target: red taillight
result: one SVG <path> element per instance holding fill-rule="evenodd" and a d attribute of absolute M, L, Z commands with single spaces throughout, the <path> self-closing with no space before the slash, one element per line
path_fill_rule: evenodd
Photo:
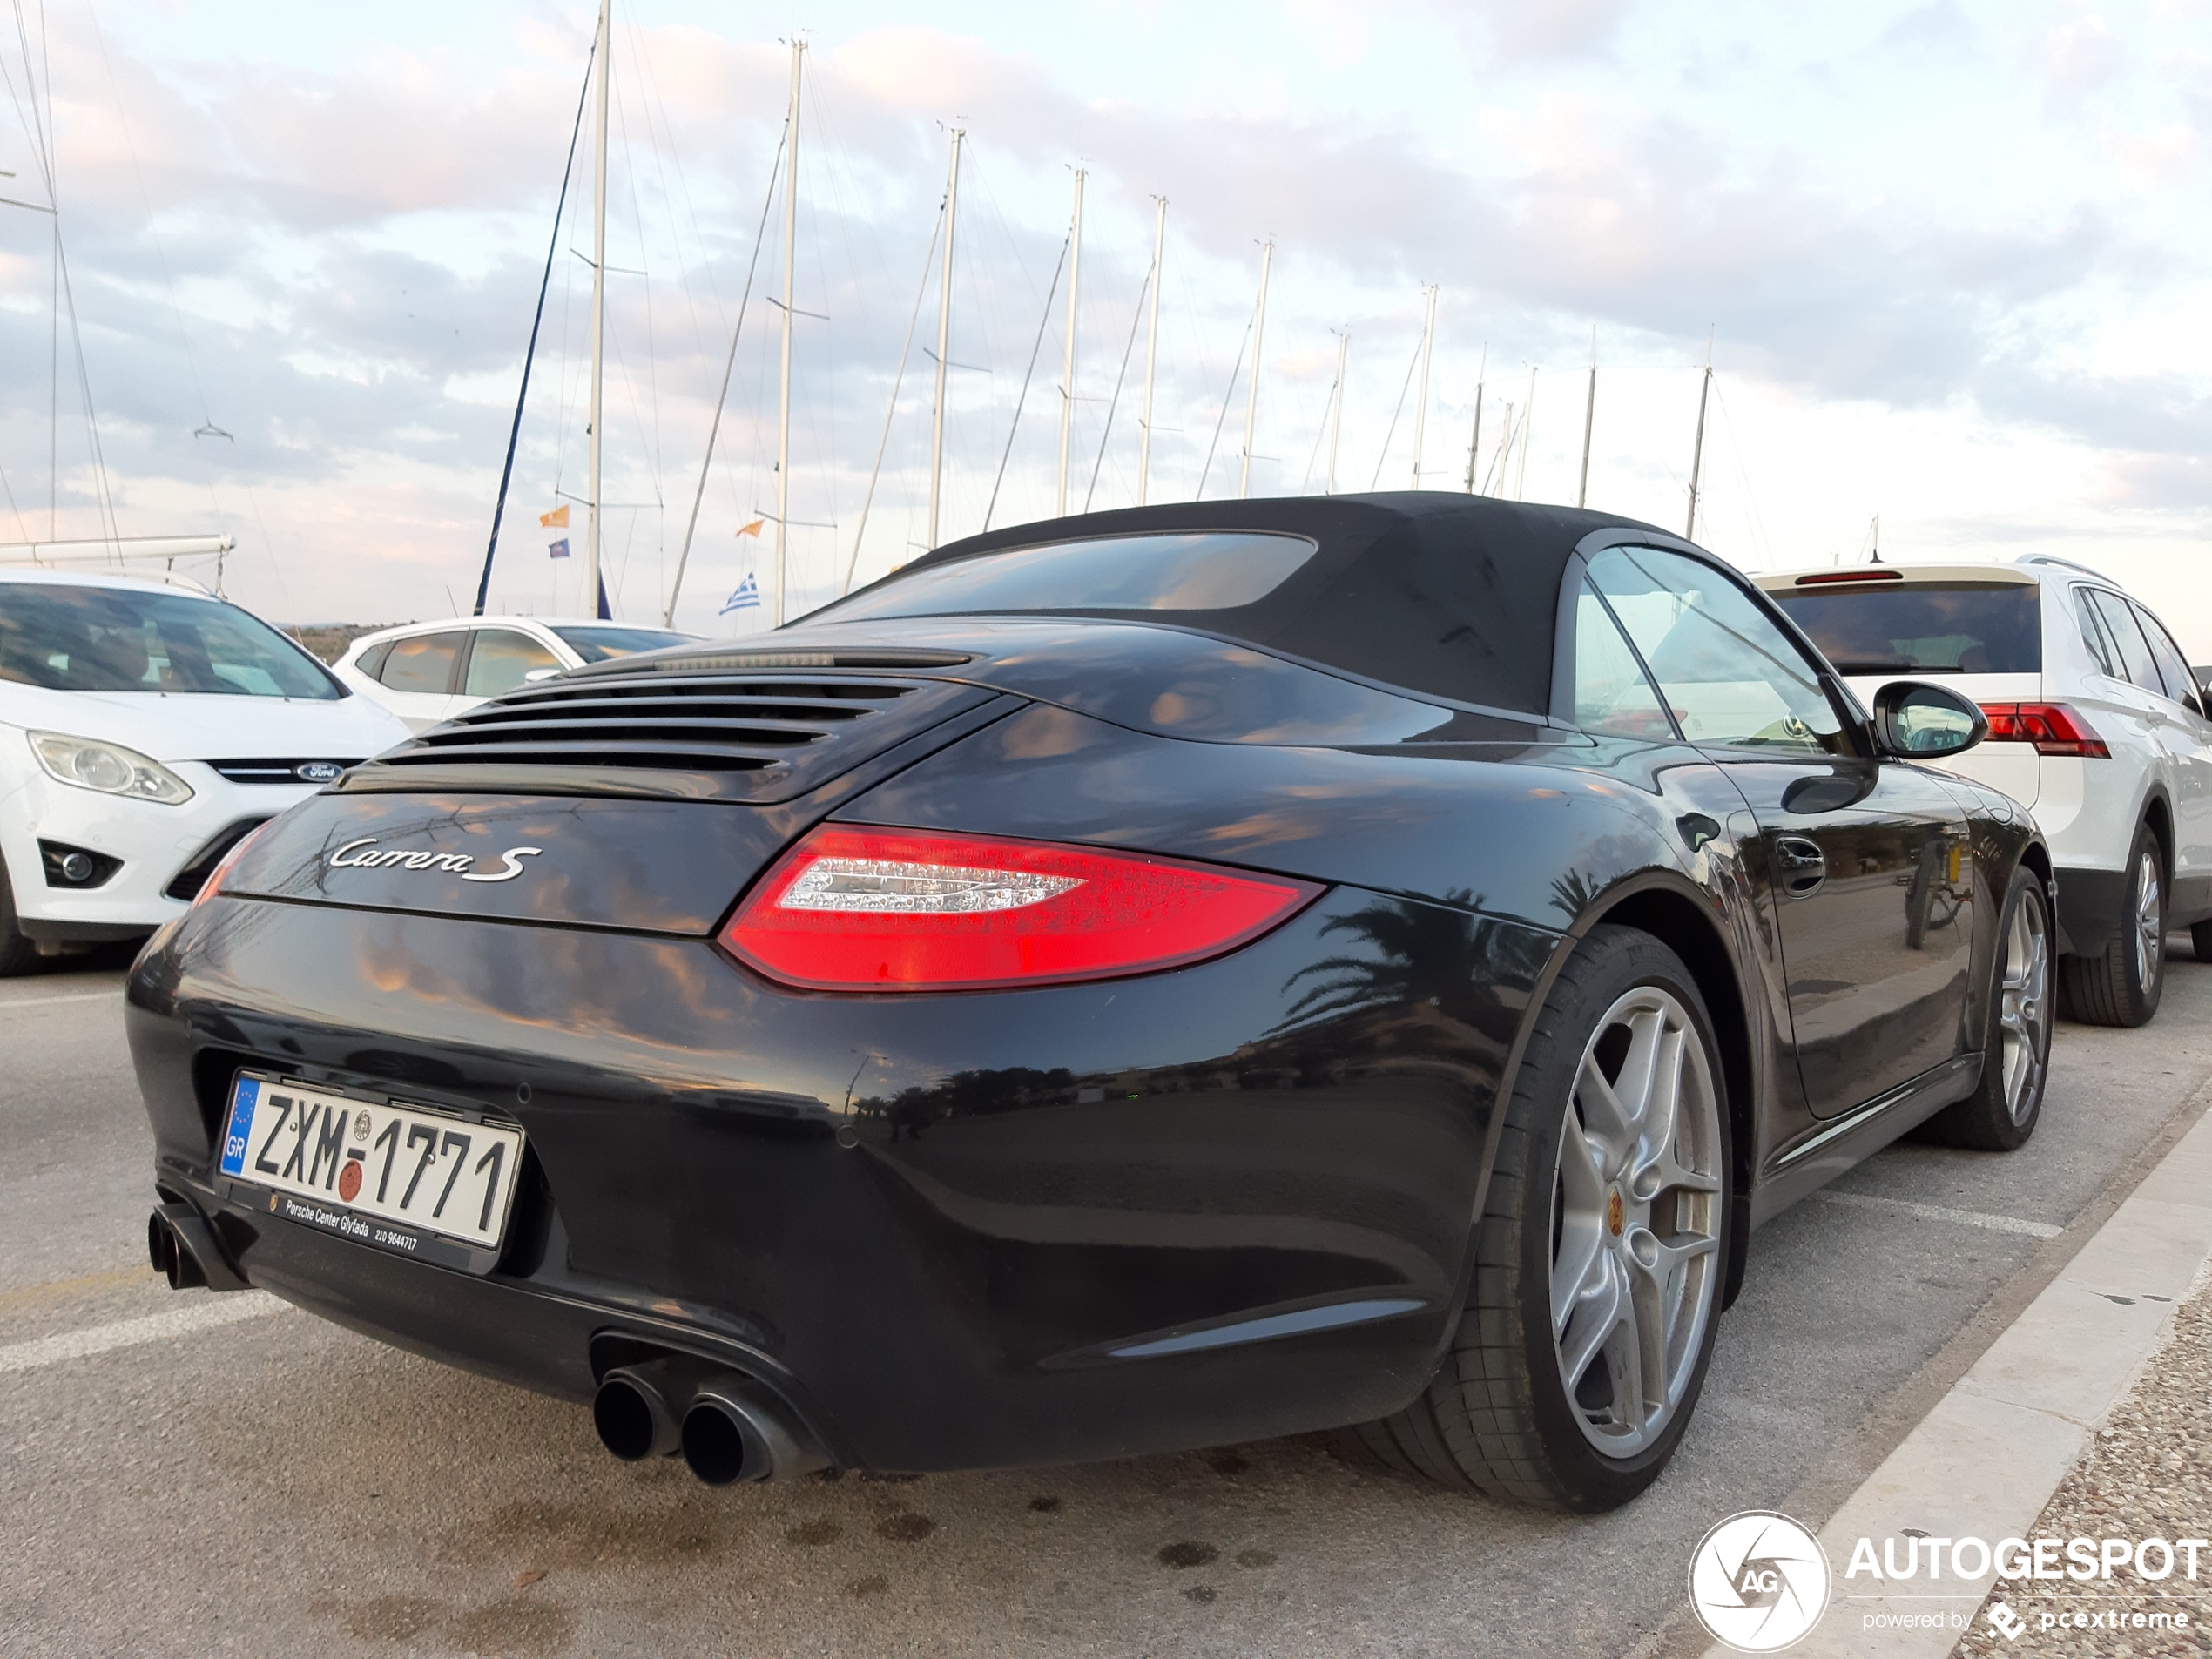
<path fill-rule="evenodd" d="M 1046 984 L 1158 971 L 1215 956 L 1249 942 L 1305 906 L 1323 890 L 1313 884 L 1160 858 L 990 837 L 829 824 L 812 832 L 774 866 L 740 907 L 719 938 L 732 955 L 776 981 L 808 988 L 849 991 L 933 991 Z"/>
<path fill-rule="evenodd" d="M 1879 581 L 1903 580 L 1903 572 L 1898 570 L 1885 568 L 1868 568 L 1811 574 L 1796 578 L 1795 585 L 1800 587 Z"/>
<path fill-rule="evenodd" d="M 2085 758 L 2109 758 L 2109 749 L 2080 714 L 2063 704 L 2024 703 L 2020 704 L 1986 704 L 1981 706 L 1990 724 L 1986 740 L 2030 742 L 2040 755 Z"/>

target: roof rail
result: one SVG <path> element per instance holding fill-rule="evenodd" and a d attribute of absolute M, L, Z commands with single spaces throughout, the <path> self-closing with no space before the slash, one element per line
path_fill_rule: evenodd
<path fill-rule="evenodd" d="M 2014 563 L 2024 565 L 2048 565 L 2072 570 L 2111 583 L 2115 580 L 2103 572 L 2077 562 L 2051 555 L 2037 553 L 2020 556 Z"/>

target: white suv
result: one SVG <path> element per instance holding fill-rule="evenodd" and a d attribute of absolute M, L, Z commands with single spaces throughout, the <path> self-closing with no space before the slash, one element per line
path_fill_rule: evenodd
<path fill-rule="evenodd" d="M 1947 685 L 1979 702 L 1991 720 L 1989 739 L 1945 765 L 2000 790 L 2032 808 L 2052 847 L 2057 874 L 2060 985 L 2073 1016 L 2096 1023 L 2134 1027 L 2149 1021 L 2159 1004 L 2167 927 L 2188 926 L 2200 960 L 2212 961 L 2212 730 L 2197 683 L 2166 629 L 2149 610 L 2100 573 L 2045 555 L 2006 563 L 1844 567 L 1756 577 L 1822 650 L 1863 700 L 1881 683 L 1905 674 Z"/>
<path fill-rule="evenodd" d="M 414 732 L 420 732 L 533 680 L 589 663 L 691 642 L 698 637 L 673 631 L 601 621 L 501 617 L 408 624 L 366 635 L 354 641 L 333 668 L 345 685 L 400 717 Z"/>

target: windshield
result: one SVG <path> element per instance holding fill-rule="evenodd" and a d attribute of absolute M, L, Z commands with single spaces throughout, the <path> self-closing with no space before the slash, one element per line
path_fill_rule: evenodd
<path fill-rule="evenodd" d="M 978 555 L 894 576 L 860 595 L 815 614 L 821 620 L 1015 611 L 1209 611 L 1244 607 L 1266 597 L 1314 556 L 1317 543 L 1302 536 L 1262 533 L 1214 532 L 1105 537 Z"/>
<path fill-rule="evenodd" d="M 699 637 L 671 631 L 617 626 L 557 626 L 552 631 L 589 664 L 692 642 Z"/>
<path fill-rule="evenodd" d="M 228 603 L 179 595 L 89 586 L 10 583 L 0 585 L 0 678 L 60 691 L 198 693 L 335 700 L 344 691 L 305 651 L 266 624 Z"/>
<path fill-rule="evenodd" d="M 1812 590 L 1787 590 L 1770 594 L 1816 643 L 1838 671 L 1850 676 L 1907 672 L 1993 673 L 2041 671 L 2040 589 L 2032 583 L 1858 583 Z"/>

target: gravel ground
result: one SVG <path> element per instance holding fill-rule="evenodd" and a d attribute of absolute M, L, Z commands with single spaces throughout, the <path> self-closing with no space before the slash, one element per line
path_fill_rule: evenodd
<path fill-rule="evenodd" d="M 2040 1516 L 2031 1535 L 2055 1539 L 2212 1538 L 2212 1277 L 2202 1277 L 2177 1312 L 2170 1342 L 2152 1358 L 2130 1393 L 2115 1406 L 2084 1454 Z M 2109 1581 L 2080 1582 L 2069 1579 L 1997 1585 L 1953 1652 L 1962 1659 L 1984 1659 L 1999 1655 L 2128 1656 L 2212 1655 L 2212 1549 L 2199 1551 L 2196 1580 L 2186 1578 L 2178 1551 L 2173 1573 L 2161 1581 L 2144 1580 L 2129 1567 L 2116 1568 Z M 2044 1628 L 2044 1618 L 2101 1613 L 2125 1617 L 2161 1612 L 2188 1615 L 2187 1629 Z M 1988 1622 L 1988 1608 L 2001 1599 L 2026 1624 L 2010 1641 Z"/>

